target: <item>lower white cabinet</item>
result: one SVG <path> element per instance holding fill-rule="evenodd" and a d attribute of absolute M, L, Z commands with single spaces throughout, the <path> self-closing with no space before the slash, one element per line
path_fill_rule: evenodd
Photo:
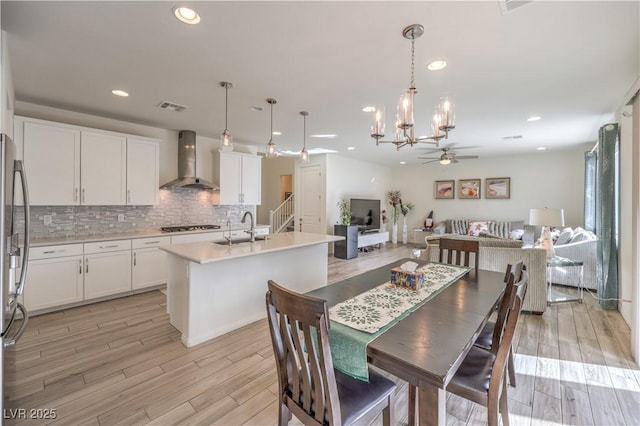
<path fill-rule="evenodd" d="M 34 311 L 82 301 L 84 297 L 83 243 L 66 245 L 31 248 L 27 279 L 25 286 L 24 297 L 25 305 L 29 311 Z"/>
<path fill-rule="evenodd" d="M 132 265 L 131 240 L 119 240 L 117 241 L 110 241 L 84 244 L 84 295 L 85 299 L 91 299 L 124 292 L 131 291 L 132 287 L 132 280 L 131 271 Z"/>
<path fill-rule="evenodd" d="M 166 275 L 166 257 L 167 253 L 157 248 L 162 245 L 169 245 L 171 242 L 171 236 L 136 239 L 132 241 L 132 252 L 133 256 L 132 263 L 132 288 L 135 290 L 157 285 L 165 284 L 167 282 Z"/>

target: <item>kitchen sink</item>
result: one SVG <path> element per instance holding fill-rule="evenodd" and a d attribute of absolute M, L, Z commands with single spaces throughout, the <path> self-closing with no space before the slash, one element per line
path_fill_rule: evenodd
<path fill-rule="evenodd" d="M 251 242 L 249 237 L 245 238 L 231 239 L 231 245 L 232 245 Z M 220 245 L 229 245 L 229 242 L 225 240 L 226 241 L 216 241 L 213 243 Z M 265 236 L 256 236 L 254 240 L 259 241 L 265 240 L 268 238 Z"/>

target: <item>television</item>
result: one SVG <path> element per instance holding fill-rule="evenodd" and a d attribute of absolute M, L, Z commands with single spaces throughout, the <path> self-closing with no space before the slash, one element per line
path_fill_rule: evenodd
<path fill-rule="evenodd" d="M 380 200 L 372 199 L 360 199 L 352 198 L 350 201 L 351 223 L 353 225 L 357 225 L 360 232 L 372 232 L 380 230 L 381 203 Z"/>

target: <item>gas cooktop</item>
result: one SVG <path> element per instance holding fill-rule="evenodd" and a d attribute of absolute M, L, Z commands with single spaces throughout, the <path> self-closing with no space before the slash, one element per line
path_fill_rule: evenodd
<path fill-rule="evenodd" d="M 167 232 L 181 232 L 194 231 L 205 230 L 220 229 L 220 225 L 188 225 L 184 226 L 180 226 L 162 227 L 160 231 Z"/>

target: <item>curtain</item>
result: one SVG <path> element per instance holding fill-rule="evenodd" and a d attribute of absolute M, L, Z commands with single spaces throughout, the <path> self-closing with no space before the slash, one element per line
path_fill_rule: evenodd
<path fill-rule="evenodd" d="M 600 306 L 604 309 L 617 309 L 617 301 L 612 299 L 618 299 L 618 267 L 616 233 L 616 190 L 616 170 L 615 165 L 616 147 L 619 131 L 618 123 L 603 125 L 599 130 L 598 146 L 596 152 L 596 174 L 597 179 L 595 187 L 595 232 L 598 236 L 597 251 L 597 262 L 598 294 L 600 299 Z"/>

